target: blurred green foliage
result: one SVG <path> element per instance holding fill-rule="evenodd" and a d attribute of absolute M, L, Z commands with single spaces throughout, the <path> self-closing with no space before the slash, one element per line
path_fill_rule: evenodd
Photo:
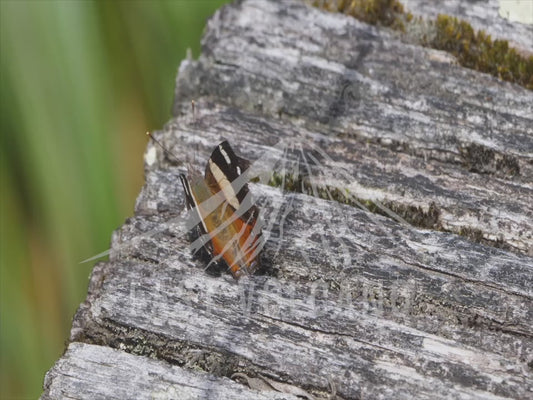
<path fill-rule="evenodd" d="M 223 4 L 224 0 L 202 1 L 15 1 L 1 0 L 0 5 L 0 57 L 1 123 L 0 156 L 1 197 L 0 334 L 1 355 L 0 394 L 1 399 L 37 398 L 41 393 L 44 374 L 63 351 L 74 312 L 85 296 L 92 263 L 78 264 L 82 260 L 107 249 L 112 231 L 132 214 L 135 198 L 143 182 L 142 156 L 146 143 L 145 131 L 160 128 L 169 119 L 176 71 L 189 46 L 196 57 L 200 50 L 200 37 L 208 17 Z"/>

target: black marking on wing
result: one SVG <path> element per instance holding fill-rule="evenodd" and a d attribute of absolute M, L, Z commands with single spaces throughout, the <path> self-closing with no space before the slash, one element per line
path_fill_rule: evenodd
<path fill-rule="evenodd" d="M 184 174 L 180 174 L 179 177 L 184 190 L 187 208 L 191 209 L 195 207 L 195 204 L 193 196 L 191 192 L 191 188 L 189 182 L 187 178 Z"/>
<path fill-rule="evenodd" d="M 239 178 L 250 166 L 250 161 L 237 156 L 227 141 L 223 141 L 214 149 L 211 155 L 210 160 L 218 166 L 230 183 Z M 237 193 L 237 198 L 240 204 L 242 203 L 248 193 L 248 185 L 244 183 Z M 214 178 L 214 177 L 210 169 L 209 163 L 207 163 L 205 174 L 206 178 L 208 181 Z"/>

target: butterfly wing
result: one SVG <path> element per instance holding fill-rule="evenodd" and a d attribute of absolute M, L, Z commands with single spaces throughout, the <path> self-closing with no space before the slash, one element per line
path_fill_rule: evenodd
<path fill-rule="evenodd" d="M 249 162 L 235 154 L 226 140 L 216 147 L 207 163 L 205 175 L 205 180 L 195 176 L 189 179 L 184 175 L 180 175 L 180 179 L 183 186 L 188 208 L 194 211 L 192 224 L 196 225 L 199 235 L 205 239 L 193 241 L 193 248 L 197 251 L 203 246 L 211 256 L 210 264 L 223 258 L 236 279 L 244 272 L 252 273 L 259 267 L 259 260 L 258 255 L 262 246 L 261 235 L 261 226 L 257 224 L 258 210 L 253 203 L 247 184 L 248 178 L 245 173 L 249 166 Z"/>

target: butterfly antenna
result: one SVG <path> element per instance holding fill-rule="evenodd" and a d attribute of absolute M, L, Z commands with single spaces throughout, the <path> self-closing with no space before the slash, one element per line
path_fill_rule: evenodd
<path fill-rule="evenodd" d="M 171 152 L 158 140 L 153 136 L 151 132 L 147 131 L 146 134 L 153 141 L 163 150 L 165 154 L 171 157 L 179 163 L 181 164 L 182 162 L 180 159 Z"/>

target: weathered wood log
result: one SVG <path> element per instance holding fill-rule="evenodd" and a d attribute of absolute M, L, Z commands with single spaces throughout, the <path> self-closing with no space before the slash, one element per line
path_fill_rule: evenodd
<path fill-rule="evenodd" d="M 179 159 L 174 159 L 151 142 L 145 155 L 146 182 L 136 203 L 135 214 L 113 236 L 109 261 L 95 265 L 87 297 L 74 318 L 68 351 L 48 373 L 42 398 L 244 398 L 445 399 L 527 398 L 533 396 L 533 203 L 533 92 L 459 66 L 446 53 L 407 44 L 385 29 L 378 29 L 343 15 L 328 13 L 301 3 L 248 0 L 224 7 L 209 22 L 200 59 L 183 61 L 178 75 L 173 119 L 155 137 Z M 264 221 L 263 270 L 236 282 L 227 272 L 218 276 L 204 271 L 207 262 L 191 254 L 179 174 L 187 170 L 186 162 L 202 170 L 214 145 L 226 138 L 240 155 L 254 161 L 251 170 L 259 181 L 249 184 Z"/>
<path fill-rule="evenodd" d="M 273 391 L 259 391 L 251 390 L 226 378 L 219 378 L 212 375 L 171 365 L 165 362 L 129 354 L 126 352 L 105 347 L 80 343 L 72 343 L 63 357 L 59 360 L 54 369 L 55 375 L 45 382 L 45 393 L 41 399 L 71 398 L 74 393 L 77 399 L 88 399 L 92 400 L 117 398 L 124 399 L 138 398 L 159 399 L 195 398 L 199 399 L 210 398 L 252 399 L 298 399 L 292 394 L 281 396 Z"/>

